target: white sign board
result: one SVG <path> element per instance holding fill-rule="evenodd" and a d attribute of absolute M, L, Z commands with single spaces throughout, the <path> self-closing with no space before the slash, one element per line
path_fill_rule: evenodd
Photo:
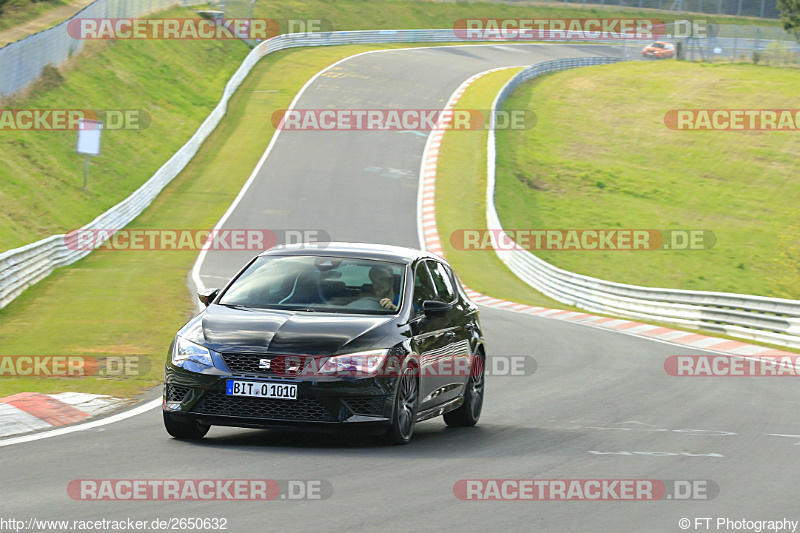
<path fill-rule="evenodd" d="M 77 148 L 79 154 L 91 155 L 96 156 L 100 154 L 100 142 L 103 123 L 100 121 L 84 119 L 80 119 L 79 122 Z"/>

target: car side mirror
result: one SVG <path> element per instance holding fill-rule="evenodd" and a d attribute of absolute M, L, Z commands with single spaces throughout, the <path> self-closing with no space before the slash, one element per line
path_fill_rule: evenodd
<path fill-rule="evenodd" d="M 220 291 L 220 289 L 216 288 L 209 288 L 198 291 L 198 297 L 200 301 L 203 305 L 207 307 L 216 298 Z"/>
<path fill-rule="evenodd" d="M 444 302 L 432 300 L 426 300 L 422 302 L 422 309 L 426 317 L 430 318 L 444 315 L 451 309 L 452 305 Z"/>

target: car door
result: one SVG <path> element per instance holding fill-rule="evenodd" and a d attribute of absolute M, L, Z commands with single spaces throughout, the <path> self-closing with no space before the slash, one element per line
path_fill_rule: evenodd
<path fill-rule="evenodd" d="M 428 260 L 427 265 L 435 286 L 438 300 L 451 306 L 445 315 L 446 323 L 443 332 L 446 354 L 439 362 L 443 367 L 441 389 L 440 395 L 443 401 L 447 401 L 460 395 L 468 377 L 471 333 L 467 327 L 466 311 L 458 298 L 452 275 L 448 268 L 440 261 Z"/>
<path fill-rule="evenodd" d="M 412 303 L 415 316 L 411 322 L 413 336 L 411 340 L 412 349 L 419 355 L 420 363 L 420 401 L 419 410 L 423 411 L 442 403 L 445 399 L 442 394 L 448 379 L 440 375 L 443 369 L 442 360 L 449 359 L 449 341 L 446 336 L 448 325 L 448 317 L 443 315 L 426 317 L 422 308 L 422 302 L 428 300 L 438 300 L 438 295 L 430 273 L 425 261 L 419 261 L 414 268 L 414 289 Z"/>

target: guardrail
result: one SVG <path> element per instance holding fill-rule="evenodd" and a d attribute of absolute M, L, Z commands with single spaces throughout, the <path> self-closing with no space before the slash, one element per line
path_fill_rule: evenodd
<path fill-rule="evenodd" d="M 487 148 L 488 170 L 486 209 L 487 224 L 496 254 L 518 277 L 537 290 L 557 301 L 593 312 L 689 326 L 751 340 L 800 348 L 800 301 L 729 293 L 654 288 L 617 283 L 574 273 L 555 267 L 524 249 L 498 246 L 498 242 L 514 241 L 503 230 L 494 201 L 496 177 L 496 140 L 494 129 L 490 128 Z M 492 126 L 498 108 L 519 85 L 542 74 L 585 66 L 612 63 L 619 60 L 608 58 L 581 58 L 549 61 L 525 69 L 508 81 L 498 94 L 492 105 Z"/>
<path fill-rule="evenodd" d="M 189 6 L 205 4 L 205 0 L 95 0 L 68 20 L 57 25 L 0 48 L 0 97 L 10 96 L 27 87 L 39 77 L 46 65 L 60 66 L 84 47 L 84 41 L 70 36 L 67 28 L 70 20 L 86 18 L 120 18 L 137 17 L 178 5 Z M 691 53 L 690 58 L 727 58 L 733 61 L 740 61 L 743 52 L 767 51 L 770 43 L 775 43 L 773 52 L 780 52 L 782 61 L 795 60 L 790 56 L 800 54 L 800 46 L 793 40 L 790 34 L 777 27 L 730 25 L 720 25 L 715 30 L 716 37 L 694 38 L 689 41 Z M 327 39 L 336 40 L 347 34 L 354 38 L 353 43 L 462 41 L 462 37 L 452 29 L 434 29 L 430 30 L 384 30 L 353 32 L 330 32 L 313 34 L 323 41 Z M 687 37 L 676 31 L 672 22 L 655 28 L 657 34 L 674 41 L 687 42 Z M 625 39 L 603 40 L 591 39 L 590 42 L 609 44 L 631 44 L 640 46 L 647 40 L 630 37 Z M 540 32 L 536 40 L 565 42 L 564 32 L 555 32 L 550 39 L 545 32 Z"/>
<path fill-rule="evenodd" d="M 800 302 L 747 296 L 647 288 L 623 285 L 566 272 L 544 262 L 532 255 L 500 256 L 515 272 L 542 292 L 560 301 L 594 311 L 702 327 L 757 340 L 798 347 L 800 343 L 797 336 L 800 331 Z M 445 42 L 457 41 L 452 29 L 428 30 L 386 30 L 331 32 L 307 34 L 284 34 L 262 42 L 251 51 L 228 82 L 218 104 L 190 139 L 147 181 L 130 196 L 80 229 L 120 230 L 137 217 L 153 200 L 185 167 L 225 114 L 229 99 L 260 58 L 273 52 L 293 47 L 357 44 Z M 0 253 L 0 308 L 5 307 L 27 288 L 44 278 L 55 268 L 73 263 L 88 254 L 89 250 L 75 250 L 66 245 L 66 235 L 55 235 L 23 247 Z M 569 59 L 560 68 L 551 62 L 537 65 L 523 71 L 513 80 L 524 81 L 523 77 L 595 63 L 582 63 L 583 59 Z M 490 200 L 487 205 L 490 228 L 502 229 L 493 204 L 494 176 L 494 135 L 490 129 Z M 597 62 L 612 62 L 617 60 L 606 58 L 593 58 Z M 501 94 L 505 95 L 514 88 L 508 84 Z M 623 44 L 618 40 L 610 40 L 604 44 Z M 763 333 L 753 334 L 755 326 L 759 326 Z M 625 57 L 625 48 L 621 46 L 621 56 Z M 738 315 L 747 313 L 747 319 Z"/>
<path fill-rule="evenodd" d="M 257 62 L 264 56 L 276 51 L 294 47 L 406 42 L 444 42 L 454 40 L 453 30 L 385 30 L 299 34 L 283 34 L 261 43 L 250 52 L 226 85 L 219 103 L 188 141 L 146 182 L 127 198 L 80 229 L 87 230 L 94 229 L 115 230 L 122 229 L 139 215 L 155 198 L 185 167 L 196 153 L 200 146 L 219 123 L 226 112 L 229 99 Z M 52 236 L 23 247 L 0 253 L 0 308 L 5 307 L 27 288 L 47 276 L 56 268 L 73 263 L 88 254 L 90 250 L 76 250 L 67 246 L 66 234 Z M 5 51 L 7 47 L 0 50 L 0 56 Z"/>

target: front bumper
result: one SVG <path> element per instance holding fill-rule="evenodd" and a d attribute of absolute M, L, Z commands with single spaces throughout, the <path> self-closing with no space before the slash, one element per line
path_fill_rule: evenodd
<path fill-rule="evenodd" d="M 216 372 L 210 374 L 190 372 L 180 368 L 168 365 L 165 372 L 165 383 L 163 397 L 163 409 L 175 417 L 185 417 L 198 420 L 201 424 L 264 428 L 310 429 L 333 429 L 337 427 L 374 426 L 386 426 L 390 421 L 394 398 L 395 377 L 339 378 L 334 380 L 273 378 L 246 376 Z M 226 383 L 228 379 L 262 382 L 296 383 L 298 387 L 297 400 L 277 399 L 226 395 Z"/>

